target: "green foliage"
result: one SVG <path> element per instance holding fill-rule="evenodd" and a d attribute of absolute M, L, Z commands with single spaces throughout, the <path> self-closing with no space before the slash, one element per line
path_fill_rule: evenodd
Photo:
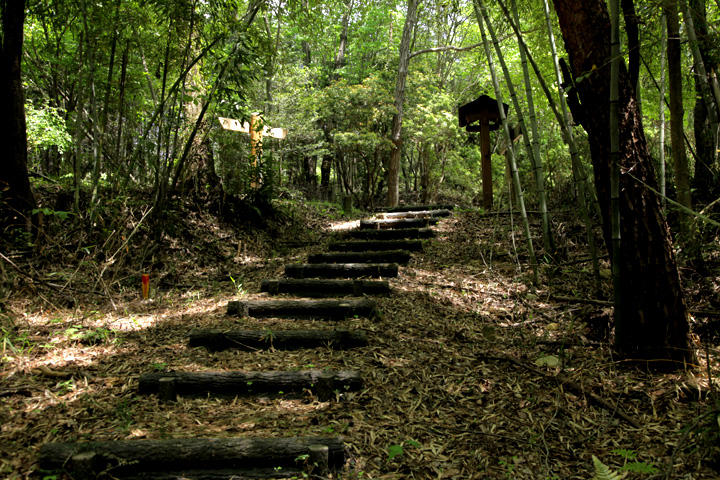
<path fill-rule="evenodd" d="M 69 134 L 65 119 L 60 113 L 59 109 L 43 105 L 37 108 L 31 103 L 26 103 L 25 107 L 26 117 L 26 127 L 28 144 L 28 148 L 33 149 L 39 149 L 53 147 L 57 147 L 60 153 L 63 153 L 70 149 L 72 142 L 72 138 Z"/>
<path fill-rule="evenodd" d="M 620 480 L 624 478 L 628 474 L 619 474 L 611 469 L 600 461 L 595 455 L 592 455 L 592 458 L 594 466 L 595 475 L 592 480 Z"/>

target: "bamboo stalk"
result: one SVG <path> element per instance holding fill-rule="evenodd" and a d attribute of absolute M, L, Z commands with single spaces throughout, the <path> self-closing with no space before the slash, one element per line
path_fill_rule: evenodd
<path fill-rule="evenodd" d="M 665 99 L 666 65 L 667 28 L 665 13 L 663 12 L 662 19 L 661 59 L 660 62 L 661 73 L 660 84 L 660 136 L 659 140 L 660 144 L 660 190 L 662 197 L 662 207 L 664 211 L 667 205 L 666 198 L 666 168 L 665 145 Z"/>
<path fill-rule="evenodd" d="M 538 267 L 531 236 L 527 214 L 525 207 L 523 191 L 522 190 L 511 136 L 509 131 L 507 119 L 504 108 L 502 95 L 485 29 L 483 26 L 483 20 L 487 25 L 490 32 L 492 29 L 483 0 L 475 0 L 474 7 L 483 42 L 484 49 L 488 60 L 488 64 L 492 79 L 505 138 L 508 146 L 509 157 L 518 202 L 523 222 L 531 268 L 533 272 L 534 281 L 538 283 Z"/>
<path fill-rule="evenodd" d="M 526 99 L 532 134 L 531 139 L 532 150 L 533 154 L 536 186 L 538 198 L 538 206 L 541 213 L 544 247 L 548 255 L 554 256 L 556 250 L 551 228 L 546 197 L 542 158 L 540 152 L 538 126 L 528 66 L 526 51 L 522 42 L 518 42 L 519 44 L 521 61 L 525 86 Z M 519 25 L 519 17 L 515 0 L 512 0 L 512 7 L 515 23 Z"/>

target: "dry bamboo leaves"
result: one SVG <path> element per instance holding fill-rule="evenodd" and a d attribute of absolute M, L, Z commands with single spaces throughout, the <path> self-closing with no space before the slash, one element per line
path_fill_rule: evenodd
<path fill-rule="evenodd" d="M 72 322 L 73 311 L 43 315 L 31 304 L 12 306 L 15 311 L 29 311 L 26 328 L 32 337 L 45 337 L 51 348 L 37 347 L 30 353 L 13 354 L 16 363 L 4 363 L 0 389 L 0 476 L 26 475 L 36 468 L 33 454 L 41 444 L 52 441 L 261 436 L 345 436 L 349 458 L 343 478 L 404 479 L 451 478 L 589 478 L 592 474 L 592 454 L 615 469 L 624 461 L 612 451 L 623 448 L 636 452 L 639 459 L 661 466 L 672 460 L 677 476 L 709 478 L 714 474 L 701 462 L 699 442 L 670 458 L 683 435 L 679 433 L 704 407 L 709 386 L 700 369 L 693 375 L 658 376 L 632 370 L 617 370 L 605 345 L 581 346 L 585 317 L 602 306 L 547 302 L 548 295 L 577 296 L 594 288 L 580 267 L 559 273 L 552 290 L 545 286 L 532 293 L 527 286 L 526 268 L 513 262 L 524 253 L 512 251 L 508 219 L 465 213 L 441 222 L 438 235 L 391 281 L 395 294 L 378 300 L 379 317 L 373 321 L 362 318 L 339 321 L 233 318 L 224 316 L 224 305 L 239 298 L 229 289 L 221 296 L 196 295 L 186 290 L 144 303 L 120 295 L 115 300 L 119 314 L 108 309 L 84 319 L 84 328 L 106 328 L 113 334 L 99 344 L 84 344 L 63 334 Z M 360 370 L 364 388 L 332 402 L 319 401 L 311 392 L 298 398 L 182 398 L 172 406 L 160 404 L 156 396 L 137 396 L 138 374 L 151 372 L 235 370 L 297 369 Z M 338 352 L 321 346 L 310 350 L 216 351 L 188 347 L 187 338 L 192 328 L 271 331 L 295 329 L 348 328 L 366 331 L 369 347 Z M 283 262 L 252 261 L 250 246 L 244 260 L 236 262 L 234 250 L 225 269 L 244 277 L 245 301 L 266 298 L 258 292 L 261 278 L 281 276 Z M 556 356 L 563 362 L 558 368 L 532 367 L 536 358 Z M 301 261 L 306 253 L 318 253 L 321 245 L 289 255 L 290 261 Z M 75 373 L 70 378 L 56 378 L 41 374 L 43 366 L 50 371 Z M 521 362 L 489 360 L 482 358 L 503 356 Z M 635 422 L 635 426 L 616 416 L 621 411 Z M 179 266 L 190 273 L 191 257 Z M 711 368 L 717 369 L 716 353 L 710 354 Z M 578 344 L 549 342 L 575 338 Z M 178 241 L 177 249 L 197 250 Z M 568 234 L 558 240 L 574 245 Z"/>

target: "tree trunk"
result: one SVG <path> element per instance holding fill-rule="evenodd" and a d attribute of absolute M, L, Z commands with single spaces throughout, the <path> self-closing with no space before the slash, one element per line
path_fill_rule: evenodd
<path fill-rule="evenodd" d="M 0 173 L 0 231 L 4 234 L 9 229 L 21 227 L 29 230 L 32 224 L 31 211 L 36 205 L 35 199 L 29 180 L 27 166 L 27 145 L 24 97 L 21 74 L 21 64 L 23 44 L 23 27 L 25 15 L 25 0 L 0 0 L 0 13 L 2 25 L 2 35 L 0 39 L 0 100 L 0 144 L 4 150 Z"/>
<path fill-rule="evenodd" d="M 708 105 L 714 105 L 714 99 L 709 92 L 709 77 L 701 78 L 698 70 L 696 67 L 694 78 L 696 97 L 693 115 L 696 150 L 696 157 L 693 181 L 694 196 L 697 202 L 708 203 L 717 197 L 718 170 L 715 166 L 716 150 L 716 130 L 713 126 L 713 120 Z M 689 9 L 692 13 L 692 22 L 697 44 L 690 47 L 696 48 L 705 67 L 705 75 L 711 63 L 711 47 L 706 40 L 708 31 L 705 0 L 689 0 L 688 5 Z"/>
<path fill-rule="evenodd" d="M 388 206 L 396 206 L 399 201 L 399 180 L 402 146 L 402 130 L 404 95 L 410 56 L 410 48 L 411 38 L 417 19 L 417 10 L 420 0 L 409 0 L 406 18 L 399 51 L 399 63 L 395 94 L 395 101 L 396 113 L 393 118 L 392 137 L 393 146 L 388 165 Z"/>
<path fill-rule="evenodd" d="M 692 209 L 689 169 L 687 156 L 684 144 L 683 122 L 684 116 L 682 81 L 681 40 L 680 40 L 678 7 L 677 0 L 670 0 L 665 8 L 667 20 L 668 46 L 667 44 L 668 91 L 670 99 L 670 123 L 672 152 L 675 175 L 676 198 L 679 203 L 688 209 Z M 681 221 L 681 232 L 686 241 L 689 237 L 692 219 L 682 210 L 679 214 Z"/>
<path fill-rule="evenodd" d="M 624 357 L 664 360 L 681 364 L 691 363 L 693 356 L 689 343 L 687 310 L 673 251 L 670 231 L 661 213 L 660 200 L 645 185 L 657 190 L 656 177 L 627 71 L 621 61 L 619 76 L 619 161 L 621 170 L 620 187 L 623 193 L 620 206 L 622 247 L 620 254 L 623 270 L 621 284 L 623 299 L 620 315 L 623 325 L 615 330 L 623 334 L 616 339 L 616 348 Z M 609 143 L 610 55 L 610 23 L 606 5 L 603 0 L 553 0 L 575 77 L 582 78 L 577 84 L 582 109 L 586 117 L 585 125 L 588 135 L 597 188 L 604 221 L 604 233 L 607 244 L 611 245 L 610 212 L 610 149 Z"/>

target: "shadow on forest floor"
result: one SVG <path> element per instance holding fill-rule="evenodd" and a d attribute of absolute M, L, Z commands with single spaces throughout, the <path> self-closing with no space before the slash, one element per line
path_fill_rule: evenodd
<path fill-rule="evenodd" d="M 707 372 L 718 372 L 716 345 L 699 351 L 702 364 L 687 372 L 661 375 L 615 364 L 607 337 L 610 310 L 603 306 L 555 301 L 554 296 L 590 297 L 594 289 L 589 266 L 585 262 L 543 271 L 543 284 L 533 287 L 525 261 L 520 224 L 510 231 L 509 217 L 460 212 L 439 225 L 440 234 L 392 281 L 393 295 L 379 299 L 380 315 L 375 319 L 349 319 L 344 322 L 238 319 L 224 315 L 228 300 L 267 298 L 258 292 L 262 278 L 279 278 L 284 264 L 321 250 L 327 233 L 299 241 L 296 233 L 265 240 L 255 231 L 236 236 L 231 229 L 198 218 L 182 240 L 171 239 L 156 254 L 155 289 L 152 300 L 139 300 L 139 280 L 129 272 L 127 283 L 116 283 L 110 297 L 96 298 L 53 286 L 62 282 L 39 282 L 30 276 L 14 276 L 17 290 L 4 304 L 13 315 L 14 327 L 5 327 L 0 392 L 0 476 L 21 479 L 36 471 L 35 457 L 41 444 L 56 441 L 149 438 L 317 435 L 344 435 L 351 460 L 339 478 L 396 479 L 425 478 L 588 479 L 594 474 L 592 454 L 610 467 L 674 473 L 671 478 L 709 478 L 717 475 L 710 467 L 717 458 L 718 434 L 714 416 L 699 417 L 715 408 Z M 254 397 L 228 399 L 184 398 L 174 405 L 160 404 L 156 396 L 140 396 L 136 388 L 139 374 L 154 371 L 264 370 L 309 368 L 358 369 L 366 381 L 361 392 L 339 392 L 335 401 L 322 402 L 310 394 L 295 399 Z M 301 351 L 213 352 L 187 346 L 187 335 L 194 327 L 274 329 L 340 327 L 366 329 L 371 346 L 347 351 L 320 349 Z M 582 229 L 555 220 L 568 260 L 585 256 Z M 300 221 L 313 228 L 327 230 L 332 222 L 317 216 Z M 278 247 L 285 239 L 295 245 L 277 256 Z M 71 263 L 47 267 L 53 271 L 71 271 Z M 651 473 L 630 473 L 631 478 L 651 478 Z M 704 279 L 703 288 L 712 288 L 714 279 Z M 214 257 L 208 257 L 208 245 L 215 245 Z"/>

